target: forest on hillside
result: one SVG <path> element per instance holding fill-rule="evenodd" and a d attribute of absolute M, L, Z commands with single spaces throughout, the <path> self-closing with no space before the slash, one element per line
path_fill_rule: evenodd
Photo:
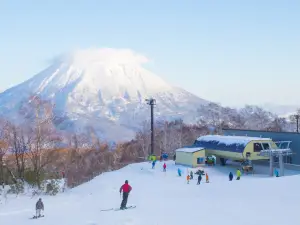
<path fill-rule="evenodd" d="M 44 180 L 60 177 L 63 172 L 67 187 L 74 187 L 91 179 L 104 172 L 118 169 L 132 162 L 145 161 L 150 151 L 150 120 L 145 120 L 132 140 L 111 145 L 97 136 L 92 127 L 88 127 L 85 132 L 69 132 L 58 130 L 55 125 L 58 121 L 63 119 L 56 116 L 54 112 L 55 106 L 49 102 L 34 96 L 20 110 L 20 114 L 23 118 L 21 122 L 15 123 L 4 118 L 0 118 L 0 182 L 14 185 L 26 182 L 41 189 Z M 240 110 L 226 108 L 214 103 L 198 108 L 199 116 L 196 124 L 185 124 L 183 120 L 167 121 L 156 121 L 154 125 L 154 148 L 155 154 L 159 155 L 163 152 L 173 154 L 176 149 L 187 145 L 191 145 L 197 137 L 211 133 L 220 134 L 223 128 L 237 128 L 275 131 L 279 131 L 295 129 L 295 119 L 293 115 L 289 120 L 277 117 L 259 107 L 253 106 L 247 106 Z"/>

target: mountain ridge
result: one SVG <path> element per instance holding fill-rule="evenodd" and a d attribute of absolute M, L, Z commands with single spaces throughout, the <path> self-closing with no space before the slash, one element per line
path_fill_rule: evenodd
<path fill-rule="evenodd" d="M 79 127 L 82 129 L 87 126 L 93 126 L 101 136 L 112 139 L 125 135 L 127 139 L 137 131 L 142 121 L 149 119 L 149 106 L 145 103 L 145 99 L 152 97 L 156 99 L 157 103 L 155 111 L 155 117 L 163 119 L 181 118 L 188 122 L 195 121 L 195 116 L 197 112 L 197 106 L 210 103 L 178 87 L 171 86 L 158 76 L 142 67 L 142 64 L 147 62 L 147 58 L 127 49 L 87 49 L 89 50 L 78 51 L 73 54 L 69 54 L 57 60 L 47 68 L 28 80 L 18 85 L 7 90 L 0 94 L 0 115 L 12 118 L 17 119 L 19 110 L 30 96 L 37 95 L 54 103 L 56 112 L 66 115 L 68 119 L 65 123 L 60 125 L 60 129 Z M 131 135 L 126 135 L 127 131 Z"/>

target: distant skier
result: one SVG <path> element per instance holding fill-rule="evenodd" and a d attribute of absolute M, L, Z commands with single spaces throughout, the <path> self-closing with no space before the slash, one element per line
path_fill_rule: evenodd
<path fill-rule="evenodd" d="M 187 184 L 189 184 L 190 179 L 190 175 L 187 175 L 186 180 L 187 178 Z"/>
<path fill-rule="evenodd" d="M 199 173 L 198 176 L 198 180 L 197 185 L 199 185 L 201 183 L 202 177 L 201 173 Z"/>
<path fill-rule="evenodd" d="M 40 197 L 36 204 L 36 218 L 43 216 L 41 214 L 42 209 L 44 212 L 44 205 L 41 198 Z"/>
<path fill-rule="evenodd" d="M 120 194 L 121 194 L 123 190 L 123 197 L 122 202 L 120 208 L 122 210 L 126 209 L 127 202 L 130 191 L 131 193 L 132 188 L 128 183 L 128 179 L 127 181 L 126 179 L 125 184 L 123 184 L 120 188 Z"/>
<path fill-rule="evenodd" d="M 238 168 L 236 173 L 237 179 L 235 180 L 240 180 L 241 174 L 241 172 Z"/>
<path fill-rule="evenodd" d="M 181 171 L 179 167 L 178 169 L 177 173 L 178 171 L 178 176 L 182 177 L 181 176 Z"/>
<path fill-rule="evenodd" d="M 152 169 L 156 168 L 155 167 L 155 163 L 156 164 L 155 160 L 153 160 L 152 165 Z"/>
<path fill-rule="evenodd" d="M 163 166 L 163 171 L 166 172 L 166 163 L 164 163 Z"/>
<path fill-rule="evenodd" d="M 274 172 L 276 177 L 279 177 L 279 173 L 277 169 L 275 169 Z"/>
<path fill-rule="evenodd" d="M 193 171 L 191 171 L 190 174 L 190 179 L 193 180 Z"/>
<path fill-rule="evenodd" d="M 207 172 L 206 175 L 206 183 L 209 183 L 209 178 Z"/>
<path fill-rule="evenodd" d="M 232 181 L 233 179 L 233 173 L 231 171 L 229 174 L 229 181 Z"/>

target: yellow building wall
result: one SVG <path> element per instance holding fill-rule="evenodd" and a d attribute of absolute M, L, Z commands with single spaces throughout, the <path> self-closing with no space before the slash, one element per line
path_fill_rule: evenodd
<path fill-rule="evenodd" d="M 254 152 L 254 143 L 270 143 L 272 148 L 275 149 L 277 148 L 277 146 L 273 141 L 261 140 L 254 141 L 256 140 L 249 142 L 245 148 L 243 153 L 243 157 L 246 158 L 246 153 L 249 152 L 251 153 L 251 156 L 248 158 L 251 160 L 257 160 L 268 159 L 268 157 L 259 156 L 259 153 L 261 152 Z"/>
<path fill-rule="evenodd" d="M 193 159 L 193 155 L 192 153 L 182 152 L 176 152 L 176 164 L 180 164 L 190 166 L 192 166 Z"/>
<path fill-rule="evenodd" d="M 254 141 L 256 140 L 249 142 L 246 146 L 243 152 L 244 153 L 231 152 L 227 151 L 217 150 L 206 149 L 205 152 L 206 156 L 211 155 L 215 155 L 220 157 L 223 158 L 235 160 L 242 160 L 246 159 L 246 153 L 250 151 L 251 155 L 249 158 L 249 160 L 257 160 L 268 159 L 268 157 L 258 156 L 259 152 L 254 152 L 254 148 L 253 144 L 256 143 L 271 143 L 272 148 L 276 149 L 277 148 L 276 144 L 273 141 L 261 140 Z"/>
<path fill-rule="evenodd" d="M 193 167 L 197 167 L 200 165 L 198 164 L 197 163 L 197 158 L 204 158 L 203 164 L 205 164 L 205 150 L 201 150 L 193 153 L 181 152 L 176 152 L 176 164 L 186 165 L 187 166 Z"/>
<path fill-rule="evenodd" d="M 215 155 L 220 157 L 223 158 L 236 160 L 240 160 L 243 159 L 243 153 L 233 152 L 226 151 L 220 150 L 216 150 L 206 149 L 205 152 L 207 156 L 211 155 Z"/>
<path fill-rule="evenodd" d="M 194 153 L 193 152 L 192 167 L 197 167 L 201 165 L 205 164 L 205 150 L 202 150 L 198 151 Z M 204 158 L 204 159 L 202 164 L 197 164 L 197 158 Z"/>

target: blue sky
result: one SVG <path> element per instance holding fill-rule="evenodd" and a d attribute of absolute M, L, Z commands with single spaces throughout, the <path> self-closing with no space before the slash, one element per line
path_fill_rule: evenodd
<path fill-rule="evenodd" d="M 101 47 L 124 48 L 129 48 L 148 57 L 153 61 L 146 66 L 172 84 L 181 87 L 206 99 L 219 102 L 225 105 L 238 106 L 245 104 L 261 104 L 267 102 L 282 104 L 298 104 L 298 100 L 295 96 L 300 94 L 299 84 L 300 78 L 300 1 L 264 0 L 241 1 L 237 0 L 197 0 L 193 1 L 189 0 L 108 0 L 82 1 L 76 0 L 28 1 L 0 0 L 0 91 L 24 81 L 48 66 L 52 58 L 61 53 L 77 48 Z"/>

